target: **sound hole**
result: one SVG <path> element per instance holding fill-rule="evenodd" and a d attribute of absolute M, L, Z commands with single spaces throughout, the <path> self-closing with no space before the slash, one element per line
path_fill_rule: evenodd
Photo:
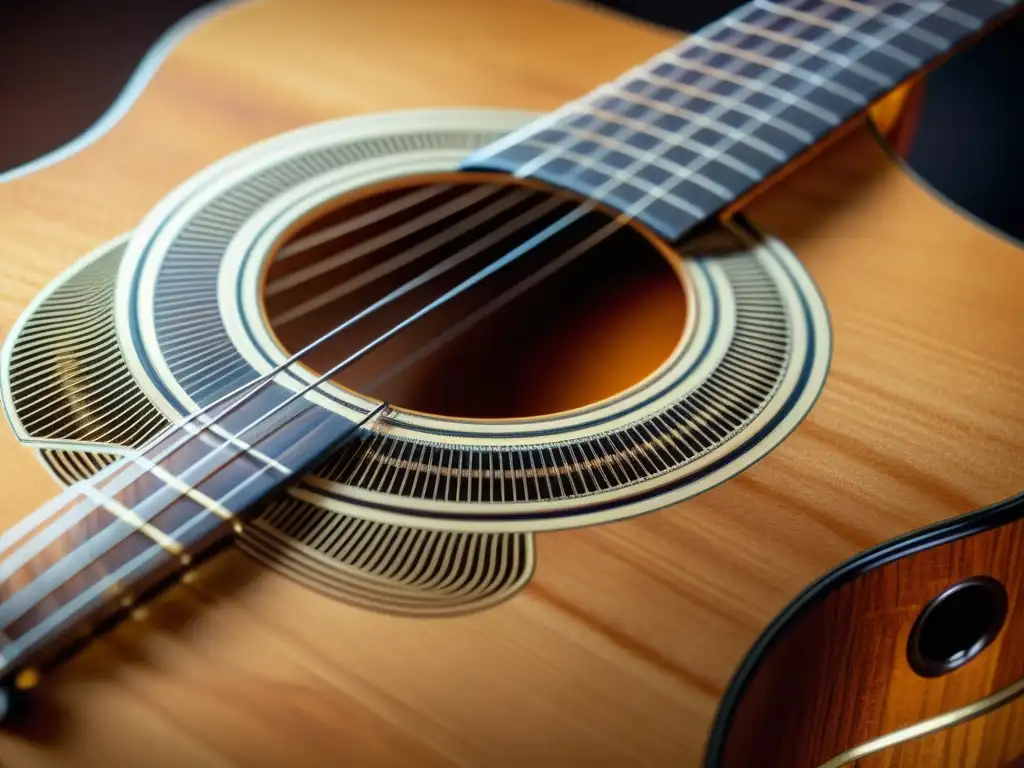
<path fill-rule="evenodd" d="M 335 202 L 315 214 L 279 248 L 266 277 L 263 299 L 269 322 L 285 350 L 294 352 L 377 302 L 381 304 L 302 360 L 320 374 L 372 344 L 375 348 L 331 377 L 343 386 L 401 408 L 452 417 L 525 418 L 577 409 L 621 393 L 654 372 L 671 354 L 681 339 L 687 312 L 678 257 L 666 255 L 635 228 L 614 223 L 607 214 L 593 211 L 566 225 L 562 220 L 581 203 L 560 193 L 512 182 L 508 178 L 452 175 L 393 184 Z M 435 302 L 437 307 L 384 342 L 376 341 L 415 313 Z M 464 280 L 481 277 L 470 289 L 450 296 Z M 403 293 L 413 280 L 421 283 Z"/>
<path fill-rule="evenodd" d="M 910 664 L 917 673 L 926 677 L 936 677 L 955 670 L 976 656 L 994 640 L 1003 626 L 1007 610 L 1007 594 L 1001 583 L 989 577 L 976 577 L 956 584 L 932 600 L 921 613 L 911 632 L 908 653 Z"/>

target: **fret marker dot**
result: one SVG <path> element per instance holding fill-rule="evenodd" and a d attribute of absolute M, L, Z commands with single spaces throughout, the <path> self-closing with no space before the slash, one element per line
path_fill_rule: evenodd
<path fill-rule="evenodd" d="M 236 534 L 242 534 L 244 529 L 243 525 L 239 522 L 235 522 L 233 525 L 233 529 Z"/>
<path fill-rule="evenodd" d="M 145 621 L 149 616 L 149 612 L 148 608 L 144 607 L 139 607 L 132 611 L 131 618 L 136 621 Z"/>
<path fill-rule="evenodd" d="M 196 573 L 193 569 L 184 573 L 181 578 L 181 583 L 188 585 L 194 583 L 196 580 Z"/>
<path fill-rule="evenodd" d="M 28 690 L 38 686 L 40 679 L 39 672 L 33 668 L 26 668 L 17 674 L 14 681 L 15 687 L 20 690 Z"/>
<path fill-rule="evenodd" d="M 180 556 L 180 561 L 182 565 L 187 567 L 192 561 L 191 555 L 185 553 Z"/>
<path fill-rule="evenodd" d="M 126 609 L 131 607 L 134 601 L 132 595 L 126 595 L 120 599 L 120 605 Z"/>

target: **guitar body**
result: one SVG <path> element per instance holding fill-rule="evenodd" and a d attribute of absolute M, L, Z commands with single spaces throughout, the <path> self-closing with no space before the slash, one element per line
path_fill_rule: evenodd
<path fill-rule="evenodd" d="M 825 357 L 804 415 L 762 456 L 679 502 L 619 519 L 501 531 L 523 559 L 494 592 L 416 610 L 393 610 L 409 593 L 350 580 L 333 591 L 267 562 L 284 556 L 255 540 L 227 549 L 41 682 L 26 720 L 0 735 L 0 760 L 6 768 L 109 765 L 700 765 L 819 765 L 861 744 L 989 698 L 1023 678 L 1020 531 L 1013 506 L 994 507 L 1024 489 L 1023 260 L 1020 246 L 951 207 L 907 173 L 868 124 L 856 127 L 744 206 L 744 216 L 797 262 L 794 281 L 822 303 Z M 326 121 L 403 110 L 546 111 L 579 96 L 675 42 L 673 35 L 582 4 L 541 0 L 500 3 L 395 0 L 367 3 L 268 0 L 220 7 L 182 35 L 117 124 L 63 160 L 18 173 L 0 186 L 0 334 L 23 331 L 27 308 L 81 259 L 133 232 L 168 194 L 222 158 L 279 134 Z M 528 407 L 557 409 L 604 398 L 655 368 L 692 321 L 692 302 L 678 312 L 660 276 L 649 303 L 617 293 L 623 325 L 608 331 L 595 313 L 568 333 L 586 375 L 553 377 L 540 363 L 516 381 L 541 380 L 545 396 Z M 915 675 L 905 651 L 916 616 L 946 586 L 980 575 L 998 578 L 1009 594 L 1001 631 L 975 659 L 942 677 Z M 856 765 L 999 766 L 1024 750 L 1021 702 L 1011 694 L 900 744 L 882 745 Z M 9 528 L 59 490 L 30 435 L 0 430 L 0 528 Z M 631 341 L 656 322 L 665 329 L 643 344 Z M 672 249 L 644 230 L 653 253 Z M 494 117 L 495 132 L 524 118 Z"/>

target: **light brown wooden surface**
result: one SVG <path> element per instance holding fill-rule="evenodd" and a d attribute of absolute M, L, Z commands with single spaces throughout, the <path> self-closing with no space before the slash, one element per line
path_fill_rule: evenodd
<path fill-rule="evenodd" d="M 860 131 L 775 188 L 750 210 L 756 222 L 785 239 L 817 280 L 833 316 L 835 352 L 827 388 L 806 422 L 772 454 L 744 474 L 680 507 L 614 525 L 538 536 L 538 570 L 525 592 L 498 608 L 466 617 L 433 621 L 394 618 L 338 604 L 259 568 L 235 550 L 216 559 L 192 587 L 177 587 L 153 606 L 148 621 L 119 628 L 45 684 L 32 733 L 0 735 L 0 755 L 9 768 L 75 765 L 217 766 L 234 765 L 696 765 L 717 703 L 734 669 L 762 629 L 803 587 L 850 555 L 905 531 L 989 504 L 1024 488 L 1023 261 L 1020 248 L 951 211 L 894 165 L 866 131 Z M 258 139 L 317 120 L 395 108 L 462 105 L 549 109 L 609 79 L 671 43 L 673 36 L 580 6 L 546 0 L 488 3 L 459 0 L 348 2 L 266 0 L 234 7 L 209 21 L 180 44 L 124 120 L 93 146 L 66 161 L 0 187 L 0 334 L 6 332 L 33 296 L 78 256 L 131 227 L 171 188 L 220 156 Z M 52 494 L 56 487 L 24 447 L 2 429 L 0 475 L 5 493 L 0 525 L 7 527 Z"/>

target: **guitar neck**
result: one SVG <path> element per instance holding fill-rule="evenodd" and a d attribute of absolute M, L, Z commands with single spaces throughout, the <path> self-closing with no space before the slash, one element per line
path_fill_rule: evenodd
<path fill-rule="evenodd" d="M 909 78 L 931 67 L 967 40 L 994 25 L 1017 5 L 1016 0 L 925 0 L 919 3 L 884 0 L 752 0 L 651 60 L 474 154 L 463 165 L 468 170 L 497 170 L 567 188 L 635 218 L 670 241 L 678 241 L 701 222 L 715 216 L 802 156 Z"/>
<path fill-rule="evenodd" d="M 0 537 L 0 688 L 24 687 L 34 681 L 37 669 L 59 658 L 75 639 L 126 614 L 137 602 L 184 573 L 240 527 L 249 510 L 357 432 L 360 426 L 383 410 L 383 405 L 356 424 L 273 387 L 243 394 L 173 429 L 148 448 L 122 459 L 88 481 L 73 486 Z"/>

